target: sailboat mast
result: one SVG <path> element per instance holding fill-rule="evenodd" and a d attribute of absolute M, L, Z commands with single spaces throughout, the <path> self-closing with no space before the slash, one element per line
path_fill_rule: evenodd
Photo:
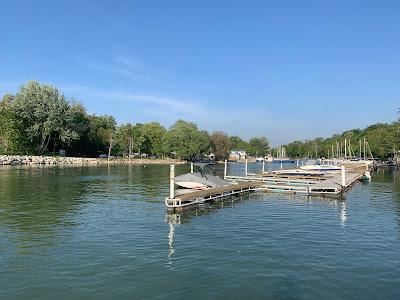
<path fill-rule="evenodd" d="M 364 136 L 364 160 L 366 160 L 366 139 Z"/>

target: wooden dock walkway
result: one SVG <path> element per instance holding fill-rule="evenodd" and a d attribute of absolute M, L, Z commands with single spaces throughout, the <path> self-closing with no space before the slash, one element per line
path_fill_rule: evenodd
<path fill-rule="evenodd" d="M 254 191 L 261 190 L 263 184 L 259 182 L 240 182 L 242 183 L 232 184 L 225 186 L 192 192 L 180 195 L 173 198 L 166 198 L 166 206 L 171 210 L 181 210 L 186 207 L 203 203 L 238 194 Z"/>
<path fill-rule="evenodd" d="M 363 177 L 363 172 L 357 171 L 346 172 L 343 166 L 341 173 L 332 173 L 320 174 L 312 176 L 303 176 L 296 174 L 287 174 L 268 172 L 264 172 L 260 174 L 248 173 L 244 176 L 228 176 L 225 169 L 224 176 L 225 180 L 233 182 L 231 184 L 224 186 L 186 193 L 181 195 L 175 195 L 174 190 L 174 172 L 171 165 L 171 188 L 170 197 L 166 198 L 165 203 L 169 210 L 180 211 L 187 207 L 204 203 L 210 201 L 218 200 L 226 197 L 247 192 L 257 191 L 274 192 L 296 194 L 303 194 L 313 196 L 329 196 L 340 197 L 357 181 Z"/>

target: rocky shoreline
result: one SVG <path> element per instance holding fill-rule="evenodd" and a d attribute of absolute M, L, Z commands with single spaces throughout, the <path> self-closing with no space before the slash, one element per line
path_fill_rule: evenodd
<path fill-rule="evenodd" d="M 186 162 L 181 160 L 171 159 L 144 159 L 140 158 L 136 159 L 116 158 L 113 158 L 109 160 L 105 158 L 93 158 L 71 157 L 36 156 L 9 155 L 0 155 L 0 166 L 3 165 L 89 165 L 112 164 L 161 164 L 165 165 L 172 164 L 185 164 Z"/>

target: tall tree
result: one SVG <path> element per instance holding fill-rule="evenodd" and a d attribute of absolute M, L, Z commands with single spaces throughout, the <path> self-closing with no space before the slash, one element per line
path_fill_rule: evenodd
<path fill-rule="evenodd" d="M 23 133 L 30 142 L 38 154 L 42 154 L 47 148 L 51 140 L 58 140 L 62 143 L 67 145 L 79 138 L 79 133 L 74 123 L 76 111 L 77 111 L 55 87 L 48 85 L 41 84 L 36 81 L 28 81 L 25 85 L 21 86 L 20 91 L 16 94 L 14 98 L 10 103 L 10 107 L 17 117 L 25 126 Z"/>
<path fill-rule="evenodd" d="M 208 133 L 205 131 L 199 131 L 196 124 L 187 121 L 179 120 L 165 133 L 163 141 L 163 148 L 165 153 L 175 153 L 178 158 L 193 160 L 197 158 L 201 158 L 203 155 L 208 153 L 210 149 L 210 141 Z"/>
<path fill-rule="evenodd" d="M 230 145 L 230 150 L 245 150 L 247 151 L 249 147 L 248 143 L 239 137 L 237 136 L 231 136 L 229 137 Z"/>
<path fill-rule="evenodd" d="M 162 143 L 164 135 L 166 131 L 164 127 L 160 124 L 157 122 L 150 122 L 152 123 L 145 124 L 142 129 L 142 131 L 144 138 L 144 150 L 147 154 L 151 154 L 160 156 L 163 154 L 163 150 Z"/>
<path fill-rule="evenodd" d="M 12 110 L 10 106 L 14 98 L 14 95 L 6 94 L 0 102 L 0 153 L 30 154 L 29 144 L 23 135 L 24 124 L 21 121 Z"/>
<path fill-rule="evenodd" d="M 260 155 L 262 156 L 267 154 L 269 150 L 269 148 L 268 141 L 266 137 L 254 137 L 249 140 L 249 154 L 254 155 Z"/>
<path fill-rule="evenodd" d="M 227 134 L 223 132 L 219 131 L 215 131 L 217 132 L 213 132 L 210 136 L 212 148 L 212 150 L 214 153 L 216 159 L 218 160 L 222 160 L 227 158 L 229 154 L 230 146 L 230 141 Z"/>

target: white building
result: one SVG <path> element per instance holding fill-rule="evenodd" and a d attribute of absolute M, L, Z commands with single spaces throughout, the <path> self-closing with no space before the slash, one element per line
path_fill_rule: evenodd
<path fill-rule="evenodd" d="M 238 160 L 242 160 L 246 159 L 247 156 L 246 151 L 242 150 L 231 150 L 229 156 L 229 160 L 237 161 Z"/>

